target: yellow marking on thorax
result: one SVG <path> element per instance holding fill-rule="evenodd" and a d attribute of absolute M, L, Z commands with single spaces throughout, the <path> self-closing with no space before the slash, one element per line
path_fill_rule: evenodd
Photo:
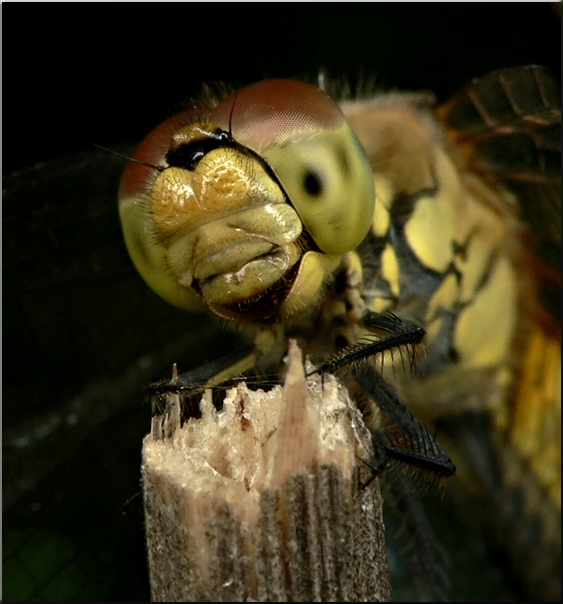
<path fill-rule="evenodd" d="M 463 363 L 470 366 L 485 366 L 500 363 L 509 357 L 517 318 L 517 278 L 513 267 L 506 258 L 500 257 L 496 263 L 487 282 L 478 293 L 473 302 L 461 312 L 456 325 L 454 336 L 454 343 Z"/>
<path fill-rule="evenodd" d="M 387 232 L 389 227 L 390 221 L 389 209 L 395 192 L 389 180 L 382 175 L 378 175 L 375 180 L 375 191 L 376 197 L 374 211 L 372 230 L 375 236 L 383 237 Z"/>
<path fill-rule="evenodd" d="M 369 309 L 375 312 L 382 313 L 386 312 L 386 311 L 390 310 L 393 304 L 393 300 L 385 298 L 380 297 L 376 297 L 369 303 Z"/>
<path fill-rule="evenodd" d="M 388 283 L 393 294 L 398 297 L 400 292 L 400 285 L 399 281 L 400 277 L 398 260 L 394 248 L 389 242 L 383 252 L 381 258 L 381 270 L 382 276 Z"/>
<path fill-rule="evenodd" d="M 452 244 L 458 232 L 458 223 L 460 211 L 464 200 L 464 191 L 459 180 L 458 174 L 449 158 L 439 149 L 430 160 L 434 159 L 437 182 L 439 189 L 437 195 L 433 196 L 429 195 L 417 200 L 414 210 L 405 226 L 405 234 L 411 248 L 419 260 L 428 268 L 438 272 L 445 272 L 452 260 Z"/>

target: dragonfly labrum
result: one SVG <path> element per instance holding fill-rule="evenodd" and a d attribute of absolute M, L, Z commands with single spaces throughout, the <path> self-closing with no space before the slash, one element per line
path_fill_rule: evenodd
<path fill-rule="evenodd" d="M 267 80 L 222 96 L 208 95 L 194 107 L 160 125 L 141 143 L 125 171 L 120 190 L 120 213 L 128 250 L 143 279 L 165 300 L 188 311 L 207 310 L 251 335 L 255 348 L 222 377 L 252 370 L 270 372 L 280 368 L 289 337 L 296 338 L 319 372 L 346 369 L 343 375 L 382 451 L 390 458 L 446 477 L 454 473 L 454 463 L 411 412 L 434 431 L 459 468 L 459 479 L 471 498 L 473 490 L 496 504 L 488 520 L 499 534 L 517 535 L 509 548 L 510 568 L 528 570 L 529 588 L 549 600 L 559 592 L 555 573 L 559 559 L 560 457 L 555 453 L 560 443 L 560 404 L 560 332 L 556 318 L 544 308 L 559 274 L 549 251 L 560 244 L 559 229 L 548 220 L 533 221 L 529 215 L 553 215 L 560 220 L 559 153 L 560 102 L 557 87 L 546 69 L 530 67 L 504 70 L 476 80 L 449 103 L 435 109 L 429 94 L 385 95 L 338 104 L 321 88 L 293 80 Z M 399 368 L 398 353 L 412 344 L 425 348 L 415 377 Z M 534 534 L 526 527 L 535 522 L 541 526 Z"/>

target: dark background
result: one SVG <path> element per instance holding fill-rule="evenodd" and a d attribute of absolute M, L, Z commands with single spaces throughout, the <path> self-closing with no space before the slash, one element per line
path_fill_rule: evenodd
<path fill-rule="evenodd" d="M 149 598 L 140 507 L 135 501 L 123 511 L 125 502 L 139 491 L 139 444 L 149 425 L 149 410 L 142 405 L 142 387 L 179 359 L 186 369 L 231 346 L 228 337 L 203 320 L 182 315 L 160 303 L 136 276 L 124 251 L 116 216 L 116 193 L 123 160 L 92 148 L 92 142 L 122 150 L 122 143 L 134 143 L 200 91 L 203 82 L 223 81 L 236 86 L 268 77 L 314 78 L 321 68 L 334 78 L 349 80 L 353 88 L 360 77 L 385 89 L 432 90 L 442 101 L 474 77 L 511 65 L 543 64 L 560 74 L 560 19 L 550 3 L 522 4 L 197 4 L 151 4 L 11 5 L 4 9 L 3 274 L 3 572 L 3 598 L 15 601 L 135 601 Z M 500 582 L 487 592 L 505 594 Z M 472 590 L 474 582 L 469 577 L 461 589 Z M 454 601 L 472 598 L 457 592 Z M 173 349 L 162 348 L 173 339 Z"/>
<path fill-rule="evenodd" d="M 545 64 L 560 74 L 560 21 L 550 3 L 445 3 L 441 6 L 426 3 L 246 4 L 181 4 L 65 7 L 57 11 L 34 8 L 39 14 L 32 22 L 12 8 L 5 10 L 6 53 L 5 68 L 5 106 L 4 173 L 67 153 L 85 150 L 94 142 L 105 145 L 138 140 L 157 123 L 177 110 L 181 102 L 200 92 L 201 82 L 223 81 L 237 86 L 269 77 L 314 78 L 320 68 L 337 77 L 345 77 L 354 82 L 361 74 L 385 88 L 434 91 L 442 100 L 473 78 L 503 67 L 527 64 Z"/>

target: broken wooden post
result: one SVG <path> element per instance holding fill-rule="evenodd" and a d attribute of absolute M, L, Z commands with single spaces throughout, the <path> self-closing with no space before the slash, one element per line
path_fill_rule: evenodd
<path fill-rule="evenodd" d="M 378 480 L 363 488 L 372 471 L 360 460 L 372 457 L 370 436 L 355 405 L 334 377 L 305 377 L 300 350 L 292 342 L 286 384 L 267 392 L 249 390 L 244 382 L 227 393 L 222 411 L 217 412 L 207 391 L 201 400 L 202 417 L 180 424 L 180 403 L 178 394 L 171 394 L 166 414 L 153 419 L 152 432 L 144 439 L 142 468 L 147 544 L 153 601 L 390 601 L 390 588 Z"/>

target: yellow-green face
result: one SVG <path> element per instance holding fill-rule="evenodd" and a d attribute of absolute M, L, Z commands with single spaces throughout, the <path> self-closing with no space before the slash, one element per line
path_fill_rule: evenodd
<path fill-rule="evenodd" d="M 145 163 L 129 162 L 122 180 L 120 194 L 120 213 L 127 247 L 134 263 L 146 282 L 161 296 L 174 305 L 193 311 L 208 307 L 221 316 L 253 322 L 279 321 L 315 307 L 324 283 L 337 268 L 343 254 L 357 247 L 369 230 L 374 210 L 374 187 L 371 167 L 362 147 L 337 104 L 326 93 L 309 84 L 288 80 L 271 80 L 251 85 L 232 94 L 202 116 L 197 110 L 185 112 L 160 125 L 140 145 L 133 158 Z"/>

